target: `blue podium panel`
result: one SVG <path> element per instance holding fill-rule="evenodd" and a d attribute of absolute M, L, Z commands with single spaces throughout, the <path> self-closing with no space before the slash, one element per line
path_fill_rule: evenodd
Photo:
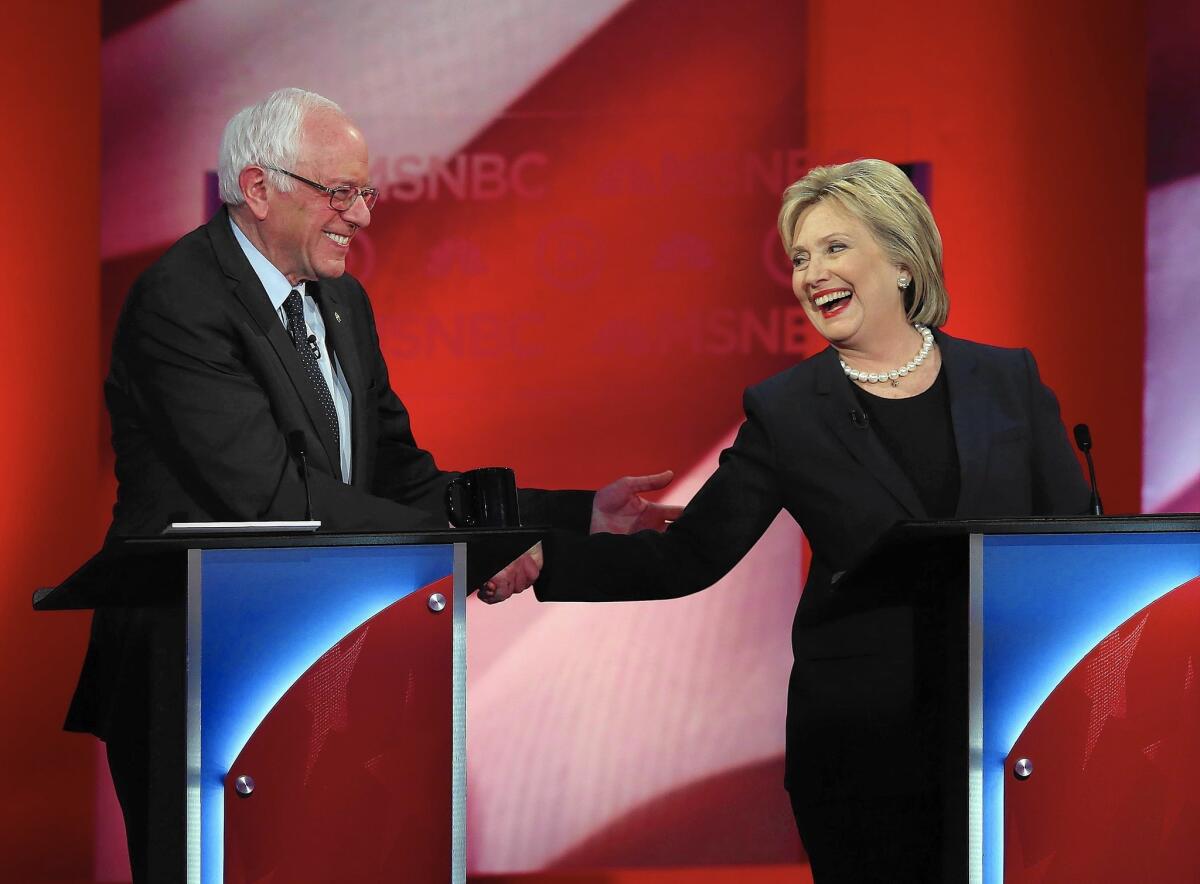
<path fill-rule="evenodd" d="M 187 881 L 205 883 L 222 881 L 225 778 L 233 762 L 259 724 L 296 680 L 344 637 L 389 606 L 427 585 L 454 574 L 455 597 L 448 600 L 455 622 L 455 670 L 460 670 L 465 656 L 462 619 L 464 587 L 461 548 L 446 544 L 258 549 L 193 550 L 189 554 L 188 603 L 188 816 Z M 461 678 L 455 675 L 455 697 L 446 698 L 455 715 L 456 760 L 465 752 L 465 731 L 458 720 L 465 705 Z"/>
<path fill-rule="evenodd" d="M 1005 759 L 1037 710 L 1076 663 L 1124 621 L 1175 588 L 1200 574 L 1200 532 L 972 536 L 971 750 L 972 758 L 970 881 L 1000 884 L 1004 879 L 1004 809 Z"/>

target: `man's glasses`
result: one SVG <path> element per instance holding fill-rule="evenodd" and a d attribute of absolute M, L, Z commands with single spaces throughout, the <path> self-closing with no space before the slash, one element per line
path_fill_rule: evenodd
<path fill-rule="evenodd" d="M 337 212 L 344 212 L 350 210 L 357 199 L 361 196 L 365 206 L 369 210 L 373 209 L 378 197 L 378 190 L 374 188 L 360 188 L 346 185 L 330 188 L 284 169 L 264 164 L 265 168 L 281 173 L 310 186 L 329 195 L 329 206 Z"/>

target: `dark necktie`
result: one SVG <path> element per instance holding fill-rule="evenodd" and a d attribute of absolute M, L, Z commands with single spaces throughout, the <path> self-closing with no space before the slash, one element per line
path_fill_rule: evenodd
<path fill-rule="evenodd" d="M 287 319 L 287 328 L 307 377 L 311 383 L 322 412 L 332 433 L 335 448 L 340 450 L 340 436 L 338 419 L 334 403 L 327 384 L 320 370 L 313 347 L 308 341 L 301 293 L 294 289 L 284 301 L 283 305 Z"/>

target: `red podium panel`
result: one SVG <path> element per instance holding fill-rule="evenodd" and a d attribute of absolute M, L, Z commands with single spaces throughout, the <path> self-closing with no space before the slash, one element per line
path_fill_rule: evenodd
<path fill-rule="evenodd" d="M 229 884 L 252 884 L 263 881 L 450 881 L 451 870 L 452 718 L 448 697 L 452 695 L 453 617 L 431 617 L 427 601 L 431 593 L 440 593 L 453 605 L 453 581 L 449 576 L 390 605 L 343 638 L 294 683 L 257 728 L 233 764 L 225 785 L 225 881 Z M 248 775 L 255 785 L 249 796 L 238 793 L 237 782 Z M 413 795 L 425 796 L 419 804 L 410 800 Z"/>
<path fill-rule="evenodd" d="M 1196 670 L 1200 663 L 1200 577 L 1178 587 L 1131 617 L 1093 648 L 1056 687 L 1018 738 L 1005 764 L 1010 771 L 1018 759 L 1032 759 L 1034 774 L 1024 781 L 1009 777 L 1005 787 L 1005 884 L 1043 884 L 1047 882 L 1149 882 L 1169 884 L 1200 881 L 1200 690 Z"/>

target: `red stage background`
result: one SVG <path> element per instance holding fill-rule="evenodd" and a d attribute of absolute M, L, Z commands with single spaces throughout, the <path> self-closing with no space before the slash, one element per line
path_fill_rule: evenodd
<path fill-rule="evenodd" d="M 390 187 L 356 266 L 373 295 L 395 385 L 415 414 L 418 436 L 448 468 L 508 462 L 528 485 L 589 486 L 621 474 L 676 467 L 692 488 L 737 420 L 740 389 L 799 358 L 813 343 L 795 316 L 771 233 L 779 189 L 811 164 L 868 155 L 931 164 L 933 206 L 945 238 L 954 334 L 1000 344 L 1030 346 L 1062 402 L 1065 422 L 1090 422 L 1109 511 L 1140 508 L 1146 57 L 1141 3 L 980 4 L 975 8 L 885 0 L 852 14 L 828 0 L 688 4 L 671 0 L 596 3 L 593 20 L 557 21 L 559 44 L 499 107 L 454 111 L 454 91 L 408 106 L 404 80 L 382 82 L 368 65 L 353 84 L 317 65 L 301 84 L 331 94 L 361 121 L 374 148 L 377 178 Z M 175 236 L 171 212 L 203 221 L 202 166 L 179 173 L 190 194 L 181 198 L 160 184 L 171 157 L 137 149 L 208 118 L 220 120 L 267 90 L 243 69 L 175 96 L 171 79 L 141 83 L 149 108 L 105 103 L 105 233 L 100 230 L 101 12 L 95 0 L 79 0 L 46 14 L 24 9 L 13 23 L 4 67 L 16 89 L 4 148 L 13 180 L 38 182 L 55 214 L 37 223 L 13 193 L 4 248 L 13 285 L 3 343 L 23 371 L 4 386 L 7 413 L 3 554 L 6 591 L 0 613 L 4 727 L 0 747 L 11 768 L 0 810 L 0 877 L 7 881 L 91 881 L 112 868 L 111 807 L 97 807 L 98 755 L 90 739 L 57 731 L 86 641 L 86 616 L 31 614 L 28 592 L 63 576 L 98 545 L 112 493 L 99 393 L 105 334 L 127 280 Z M 504 764 L 472 772 L 472 795 L 489 815 L 473 819 L 472 863 L 482 872 L 567 868 L 747 863 L 738 880 L 782 880 L 796 851 L 776 813 L 697 856 L 688 806 L 736 816 L 775 781 L 782 710 L 787 608 L 794 603 L 799 569 L 794 537 L 780 532 L 736 585 L 684 602 L 602 612 L 539 608 L 526 599 L 493 611 L 472 609 L 472 735 L 512 726 L 511 709 L 526 719 Z M 105 19 L 105 72 L 130 76 L 135 43 L 191 4 L 114 4 Z M 641 726 L 659 740 L 632 743 L 642 767 L 608 749 L 627 732 L 596 732 L 592 721 L 634 725 L 669 695 L 682 705 Z M 498 801 L 523 820 L 539 809 L 555 817 L 554 850 L 502 824 Z M 597 788 L 607 813 L 579 818 L 579 784 Z M 676 880 L 667 872 L 598 872 L 587 881 Z M 650 819 L 667 852 L 655 856 L 628 826 Z M 454 16 L 418 36 L 429 46 L 455 42 Z M 548 771 L 529 761 L 562 744 L 575 748 Z M 195 53 L 194 34 L 175 30 L 170 52 Z M 433 156 L 448 164 L 444 173 L 420 180 Z M 714 671 L 696 668 L 703 651 L 720 655 Z M 554 668 L 583 647 L 586 666 Z M 211 157 L 218 133 L 190 149 Z M 314 59 L 286 41 L 276 50 Z M 568 778 L 572 792 L 545 803 Z M 139 224 L 161 234 L 138 240 Z"/>

